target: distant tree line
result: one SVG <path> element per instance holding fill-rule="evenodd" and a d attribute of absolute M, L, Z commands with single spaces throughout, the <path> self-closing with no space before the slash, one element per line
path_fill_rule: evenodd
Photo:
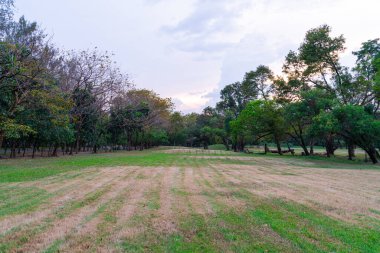
<path fill-rule="evenodd" d="M 347 147 L 349 159 L 353 159 L 355 155 L 355 148 L 359 147 L 364 150 L 373 163 L 377 163 L 380 156 L 378 150 L 380 146 L 380 122 L 379 118 L 380 94 L 380 43 L 379 39 L 370 40 L 363 43 L 361 48 L 352 54 L 356 57 L 356 65 L 351 69 L 342 65 L 339 60 L 341 55 L 345 50 L 345 39 L 342 35 L 337 37 L 331 36 L 331 28 L 325 24 L 307 32 L 304 40 L 297 51 L 290 51 L 285 59 L 282 75 L 277 76 L 266 66 L 259 66 L 253 71 L 246 73 L 242 81 L 227 85 L 220 93 L 220 101 L 215 108 L 207 107 L 202 114 L 195 114 L 183 115 L 175 113 L 171 116 L 169 132 L 170 142 L 176 144 L 205 146 L 217 143 L 225 145 L 227 150 L 231 148 L 236 151 L 245 151 L 246 144 L 257 144 L 261 142 L 274 142 L 277 148 L 273 152 L 281 155 L 290 150 L 289 144 L 300 146 L 303 150 L 302 154 L 306 156 L 315 154 L 314 149 L 316 145 L 324 146 L 326 150 L 325 155 L 329 157 L 334 155 L 337 148 L 343 146 Z M 281 150 L 286 142 L 288 150 Z"/>

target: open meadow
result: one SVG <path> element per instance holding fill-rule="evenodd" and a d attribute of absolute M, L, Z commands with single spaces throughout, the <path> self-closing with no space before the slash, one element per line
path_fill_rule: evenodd
<path fill-rule="evenodd" d="M 72 157 L 5 160 L 0 160 L 0 252 L 380 252 L 380 167 L 341 159 L 310 158 L 253 154 L 248 155 L 222 151 L 210 151 L 179 149 L 155 149 L 142 152 L 121 152 L 93 155 L 80 155 Z"/>

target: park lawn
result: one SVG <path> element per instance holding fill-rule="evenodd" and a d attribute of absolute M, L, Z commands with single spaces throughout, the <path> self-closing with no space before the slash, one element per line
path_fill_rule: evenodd
<path fill-rule="evenodd" d="M 339 159 L 292 157 L 236 154 L 220 151 L 158 149 L 141 152 L 123 152 L 55 158 L 4 160 L 0 161 L 0 252 L 167 252 L 380 252 L 380 171 L 378 166 Z"/>

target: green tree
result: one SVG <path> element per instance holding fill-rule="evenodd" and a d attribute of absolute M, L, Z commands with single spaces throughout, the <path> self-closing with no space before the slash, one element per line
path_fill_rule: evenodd
<path fill-rule="evenodd" d="M 313 134 L 310 130 L 310 126 L 311 126 L 313 122 L 313 118 L 317 116 L 321 112 L 331 109 L 334 102 L 334 97 L 330 93 L 325 90 L 321 89 L 312 89 L 312 90 L 301 93 L 301 98 L 299 101 L 288 104 L 284 109 L 284 116 L 286 121 L 290 128 L 288 134 L 297 144 L 301 146 L 305 155 L 307 156 L 311 154 L 313 150 L 312 148 L 314 143 Z M 308 148 L 309 144 L 311 148 L 309 152 Z"/>
<path fill-rule="evenodd" d="M 340 135 L 354 144 L 362 148 L 366 152 L 373 163 L 378 163 L 378 159 L 377 154 L 375 147 L 380 138 L 380 121 L 376 120 L 373 115 L 367 112 L 364 107 L 353 105 L 341 105 L 336 107 L 332 111 L 331 119 L 330 121 L 333 129 Z"/>
<path fill-rule="evenodd" d="M 54 50 L 45 40 L 45 36 L 38 28 L 36 23 L 27 22 L 23 16 L 18 22 L 14 22 L 6 29 L 6 35 L 0 42 L 0 123 L 0 148 L 4 138 L 11 138 L 10 133 L 14 133 L 18 132 L 22 135 L 27 135 L 31 132 L 29 127 L 20 123 L 17 119 L 19 114 L 26 109 L 25 104 L 30 98 L 31 94 L 35 91 L 46 89 L 50 84 L 49 75 L 49 59 L 51 63 L 54 56 Z"/>
<path fill-rule="evenodd" d="M 268 136 L 271 136 L 276 144 L 279 154 L 282 155 L 281 142 L 286 135 L 287 131 L 287 125 L 283 116 L 284 115 L 282 107 L 274 101 L 264 100 L 257 100 L 250 102 L 247 106 L 242 112 L 239 117 L 240 125 L 243 129 L 242 130 L 246 130 L 250 131 L 256 141 L 257 141 Z"/>
<path fill-rule="evenodd" d="M 184 145 L 186 141 L 186 136 L 184 123 L 184 119 L 180 112 L 174 112 L 170 117 L 169 127 L 168 130 L 170 142 L 175 146 L 178 145 Z"/>
<path fill-rule="evenodd" d="M 261 99 L 268 100 L 272 91 L 272 85 L 271 81 L 273 80 L 274 76 L 273 72 L 269 69 L 269 67 L 262 65 L 260 65 L 255 71 L 251 71 L 246 73 L 244 79 L 242 83 L 243 94 L 251 94 L 249 98 L 251 100 L 257 97 L 260 97 Z"/>

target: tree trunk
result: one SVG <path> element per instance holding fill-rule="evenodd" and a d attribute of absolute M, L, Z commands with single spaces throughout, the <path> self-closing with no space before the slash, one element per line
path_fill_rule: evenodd
<path fill-rule="evenodd" d="M 34 141 L 33 145 L 32 158 L 33 160 L 35 158 L 36 146 L 36 141 Z"/>
<path fill-rule="evenodd" d="M 53 151 L 51 155 L 51 156 L 56 157 L 58 156 L 57 151 L 59 146 L 60 145 L 56 144 L 55 143 Z"/>
<path fill-rule="evenodd" d="M 231 150 L 230 149 L 228 141 L 228 139 L 223 138 L 223 142 L 225 146 L 227 151 Z"/>
<path fill-rule="evenodd" d="M 52 146 L 53 145 L 49 144 L 47 156 L 49 156 L 47 157 L 51 156 L 51 152 Z"/>
<path fill-rule="evenodd" d="M 367 150 L 366 151 L 369 157 L 373 164 L 377 164 L 378 162 L 378 160 L 376 154 L 376 149 L 372 147 Z"/>
<path fill-rule="evenodd" d="M 97 145 L 94 145 L 93 148 L 93 153 L 96 154 L 97 152 Z"/>
<path fill-rule="evenodd" d="M 75 149 L 75 153 L 78 154 L 80 147 L 80 135 L 78 131 L 76 138 Z"/>
<path fill-rule="evenodd" d="M 325 147 L 326 145 L 326 151 L 327 157 L 329 157 L 333 156 L 335 151 L 334 148 L 334 141 L 332 136 L 331 135 L 327 135 L 325 142 L 326 141 Z"/>
<path fill-rule="evenodd" d="M 348 141 L 347 143 L 348 153 L 349 160 L 353 160 L 353 159 L 355 156 L 355 148 L 352 142 Z"/>
<path fill-rule="evenodd" d="M 239 141 L 239 144 L 238 149 L 240 152 L 244 152 L 245 145 L 244 140 L 242 137 Z"/>
<path fill-rule="evenodd" d="M 303 150 L 304 150 L 304 154 L 305 156 L 309 156 L 310 154 L 305 142 L 302 136 L 300 136 L 300 142 L 302 143 L 300 143 Z"/>
<path fill-rule="evenodd" d="M 310 156 L 310 155 L 309 151 L 307 147 L 303 145 L 301 145 L 302 148 L 304 152 L 302 153 L 306 156 Z"/>
<path fill-rule="evenodd" d="M 0 131 L 0 150 L 2 147 L 3 142 L 4 138 L 4 134 L 5 135 L 4 131 Z"/>
<path fill-rule="evenodd" d="M 141 134 L 140 147 L 140 151 L 143 151 L 144 149 L 144 137 L 145 135 L 143 130 Z"/>
<path fill-rule="evenodd" d="M 15 140 L 12 144 L 10 158 L 16 158 L 16 143 Z"/>
<path fill-rule="evenodd" d="M 281 145 L 280 141 L 276 138 L 275 140 L 277 147 L 278 153 L 281 155 L 283 155 L 281 147 Z"/>

